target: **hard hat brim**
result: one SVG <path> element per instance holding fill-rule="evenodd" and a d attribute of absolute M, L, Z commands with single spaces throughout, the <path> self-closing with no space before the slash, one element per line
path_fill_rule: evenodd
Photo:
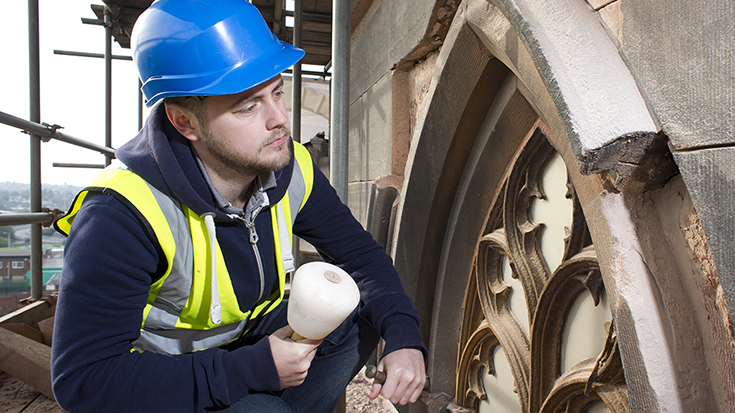
<path fill-rule="evenodd" d="M 239 93 L 259 85 L 271 79 L 289 68 L 302 59 L 305 53 L 302 49 L 281 41 L 276 41 L 267 51 L 256 60 L 234 65 L 226 69 L 202 74 L 158 77 L 152 77 L 145 82 L 142 87 L 145 96 L 152 96 L 144 102 L 148 108 L 159 100 L 167 97 L 184 96 L 202 96 L 225 95 Z"/>

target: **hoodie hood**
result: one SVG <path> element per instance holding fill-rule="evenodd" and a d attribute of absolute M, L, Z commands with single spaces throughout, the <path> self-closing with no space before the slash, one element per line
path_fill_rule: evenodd
<path fill-rule="evenodd" d="M 158 102 L 153 108 L 144 126 L 135 138 L 120 147 L 116 152 L 116 157 L 130 169 L 159 190 L 177 200 L 199 215 L 214 214 L 221 219 L 228 219 L 225 213 L 217 209 L 211 190 L 196 160 L 196 156 L 188 140 L 177 131 L 167 119 L 163 102 Z M 275 172 L 276 186 L 266 191 L 271 205 L 275 204 L 284 196 L 292 175 L 294 166 L 293 145 L 290 141 L 291 157 L 289 164 L 284 168 Z"/>

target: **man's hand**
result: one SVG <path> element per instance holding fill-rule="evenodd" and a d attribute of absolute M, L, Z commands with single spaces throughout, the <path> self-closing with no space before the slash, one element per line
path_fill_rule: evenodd
<path fill-rule="evenodd" d="M 426 379 L 426 377 L 423 354 L 420 350 L 409 348 L 404 348 L 392 352 L 386 355 L 378 364 L 378 370 L 386 372 L 386 379 L 384 384 L 374 383 L 369 399 L 374 399 L 380 394 L 394 404 L 404 405 L 408 403 L 413 403 L 417 401 L 423 389 Z"/>
<path fill-rule="evenodd" d="M 272 333 L 268 338 L 270 343 L 271 352 L 280 378 L 281 386 L 283 389 L 300 385 L 305 380 L 309 368 L 318 347 L 322 340 L 316 340 L 304 339 L 294 342 L 290 338 L 294 330 L 288 325 Z"/>

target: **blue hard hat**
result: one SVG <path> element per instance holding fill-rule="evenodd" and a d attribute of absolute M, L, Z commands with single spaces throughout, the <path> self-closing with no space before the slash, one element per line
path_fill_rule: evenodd
<path fill-rule="evenodd" d="M 239 93 L 269 80 L 297 62 L 305 55 L 304 51 L 278 39 L 270 30 L 257 8 L 245 0 L 158 0 L 140 15 L 133 28 L 131 39 L 134 60 L 136 64 L 148 107 L 164 97 L 221 95 Z"/>

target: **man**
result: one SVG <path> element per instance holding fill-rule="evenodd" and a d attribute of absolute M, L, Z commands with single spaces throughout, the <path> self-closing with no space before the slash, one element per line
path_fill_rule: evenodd
<path fill-rule="evenodd" d="M 398 404 L 415 403 L 425 382 L 424 359 L 426 352 L 418 329 L 419 317 L 403 291 L 390 259 L 354 219 L 300 144 L 292 142 L 283 98 L 281 72 L 302 58 L 303 51 L 275 39 L 255 7 L 244 0 L 159 0 L 141 15 L 133 29 L 133 50 L 148 105 L 154 107 L 143 130 L 116 153 L 122 164 L 108 169 L 77 197 L 69 213 L 55 224 L 58 230 L 69 234 L 57 307 L 52 358 L 53 389 L 58 403 L 69 412 L 168 412 L 215 411 L 332 412 L 345 387 L 377 344 L 378 334 L 385 339 L 385 351 L 378 367 L 388 375 L 384 385 L 374 384 L 371 399 L 380 394 Z M 292 340 L 286 321 L 284 290 L 286 273 L 293 270 L 292 233 L 314 244 L 325 260 L 339 265 L 354 277 L 361 291 L 361 302 L 356 312 L 324 340 Z"/>

